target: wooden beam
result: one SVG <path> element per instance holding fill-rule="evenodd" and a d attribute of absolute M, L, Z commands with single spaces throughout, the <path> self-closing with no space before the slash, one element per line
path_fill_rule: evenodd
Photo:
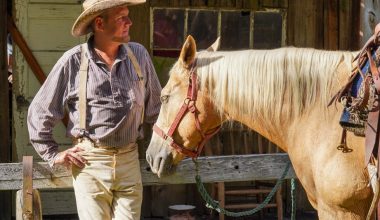
<path fill-rule="evenodd" d="M 6 28 L 7 21 L 7 17 L 2 15 L 4 15 L 7 13 L 7 0 L 2 0 L 0 3 L 0 14 L 3 16 L 0 16 L 0 81 L 0 106 L 1 104 L 0 113 L 0 163 L 6 163 L 11 162 L 10 130 L 9 107 L 9 92 L 8 77 L 7 46 L 7 32 Z M 0 219 L 11 219 L 12 202 L 12 192 L 0 192 L 0 210 Z M 10 210 L 8 211 L 2 211 L 4 210 Z"/>
<path fill-rule="evenodd" d="M 11 33 L 13 41 L 15 42 L 20 49 L 31 69 L 34 74 L 40 83 L 41 85 L 46 80 L 46 76 L 37 61 L 33 54 L 28 45 L 19 31 L 16 26 L 11 16 L 8 15 L 7 30 Z"/>
<path fill-rule="evenodd" d="M 9 137 L 10 133 L 9 108 L 9 96 L 8 73 L 8 65 L 7 58 L 8 60 L 7 51 L 7 32 L 5 28 L 0 28 L 0 66 L 1 70 L 0 77 L 0 101 L 1 105 L 0 112 L 0 130 L 1 128 L 0 137 L 0 143 L 2 147 L 0 149 L 0 163 L 5 163 L 10 162 L 11 155 L 10 154 L 10 141 Z M 6 5 L 7 1 L 0 1 L 0 13 L 6 14 Z M 0 27 L 5 27 L 7 20 L 7 16 L 0 16 Z"/>
<path fill-rule="evenodd" d="M 287 154 L 253 154 L 251 155 L 241 155 L 213 157 L 201 157 L 198 159 L 199 165 L 199 173 L 203 182 L 207 183 L 214 182 L 225 182 L 278 179 L 281 176 L 287 163 L 289 162 L 289 158 Z M 33 165 L 33 186 L 37 189 L 55 189 L 72 188 L 72 178 L 70 172 L 62 167 L 51 172 L 51 170 L 45 162 L 40 162 Z M 170 176 L 159 178 L 151 172 L 149 166 L 145 160 L 140 160 L 143 183 L 145 185 L 182 184 L 195 183 L 195 177 L 196 173 L 194 164 L 190 158 L 181 162 L 177 168 L 177 172 Z M 17 190 L 22 188 L 22 163 L 9 163 L 7 164 L 0 164 L 0 190 Z M 285 179 L 295 178 L 295 173 L 291 167 Z"/>

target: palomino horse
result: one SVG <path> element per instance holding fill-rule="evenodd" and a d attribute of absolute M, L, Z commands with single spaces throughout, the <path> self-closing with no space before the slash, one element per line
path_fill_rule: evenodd
<path fill-rule="evenodd" d="M 365 219 L 370 206 L 373 195 L 369 182 L 369 177 L 364 161 L 364 139 L 356 136 L 349 132 L 347 138 L 348 147 L 352 150 L 345 152 L 337 150 L 341 137 L 342 129 L 338 123 L 342 110 L 340 104 L 327 108 L 329 100 L 346 83 L 352 67 L 351 61 L 356 53 L 296 48 L 285 48 L 270 50 L 254 50 L 223 52 L 209 51 L 196 52 L 196 43 L 190 35 L 184 44 L 178 61 L 170 71 L 170 77 L 161 94 L 162 106 L 147 153 L 147 160 L 153 172 L 161 176 L 173 165 L 177 164 L 184 158 L 184 154 L 195 156 L 197 150 L 210 135 L 215 132 L 222 123 L 229 120 L 239 121 L 269 139 L 288 153 L 296 173 L 307 194 L 309 200 L 318 213 L 319 219 Z M 183 106 L 180 111 L 178 106 Z"/>

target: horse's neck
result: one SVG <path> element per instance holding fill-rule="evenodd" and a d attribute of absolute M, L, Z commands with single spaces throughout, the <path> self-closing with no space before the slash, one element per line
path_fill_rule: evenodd
<path fill-rule="evenodd" d="M 223 103 L 223 100 L 230 100 L 228 96 L 223 99 L 219 97 L 217 101 L 217 105 L 223 106 L 221 111 L 225 112 L 229 119 L 241 122 L 264 136 L 285 150 L 289 145 L 294 144 L 294 137 L 302 133 L 304 129 L 309 129 L 308 124 L 312 126 L 334 126 L 338 125 L 340 111 L 333 106 L 327 109 L 326 97 L 325 99 L 316 96 L 314 101 L 308 101 L 307 105 L 299 113 L 294 107 L 294 103 L 289 103 L 289 100 L 294 102 L 294 94 L 290 93 L 301 89 L 293 89 L 298 86 L 295 81 L 293 84 L 287 84 L 288 88 L 283 88 L 284 92 L 276 97 L 272 97 L 277 102 L 281 105 L 272 105 L 262 100 L 255 103 L 254 107 L 256 110 L 250 111 L 252 104 L 252 97 L 257 97 L 249 93 L 258 90 L 243 89 L 239 89 L 240 96 L 244 98 L 246 105 L 241 105 L 243 99 L 239 101 L 240 104 L 236 105 L 237 101 L 230 101 L 233 103 Z M 310 80 L 315 80 L 307 83 L 327 83 L 331 84 L 328 93 L 323 96 L 331 97 L 344 85 L 347 80 L 347 76 L 351 69 L 346 59 L 335 67 L 333 72 L 328 74 L 334 74 L 334 77 L 327 82 L 323 77 L 326 75 L 317 76 L 315 79 L 310 76 Z M 235 74 L 224 78 L 223 80 L 228 82 L 224 86 L 227 91 L 226 96 L 231 95 L 236 95 L 236 88 L 229 85 L 236 77 L 236 73 L 231 72 L 231 74 Z M 301 94 L 307 91 L 301 91 L 297 98 L 302 105 L 307 94 Z M 281 113 L 277 114 L 273 106 L 278 106 Z M 312 91 L 318 94 L 319 85 Z M 213 84 L 217 84 L 215 77 L 208 77 L 214 80 Z M 252 73 L 251 77 L 262 77 Z M 220 87 L 213 92 L 220 93 Z M 296 69 L 299 67 L 286 67 Z M 235 88 L 235 90 L 227 90 L 230 88 Z M 267 93 L 262 95 L 270 97 Z M 252 79 L 246 79 L 247 83 Z M 245 82 L 240 79 L 240 83 Z M 287 96 L 293 96 L 288 99 Z M 282 100 L 278 96 L 282 96 Z M 266 74 L 269 75 L 268 71 Z"/>

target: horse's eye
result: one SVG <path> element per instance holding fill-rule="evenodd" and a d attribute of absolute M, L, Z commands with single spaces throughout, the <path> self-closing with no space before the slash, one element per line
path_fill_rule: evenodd
<path fill-rule="evenodd" d="M 162 95 L 160 98 L 162 104 L 167 103 L 169 98 L 169 95 Z"/>

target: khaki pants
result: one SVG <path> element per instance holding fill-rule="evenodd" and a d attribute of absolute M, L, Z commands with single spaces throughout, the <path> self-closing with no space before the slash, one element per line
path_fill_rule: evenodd
<path fill-rule="evenodd" d="M 97 148 L 88 140 L 84 140 L 77 144 L 85 150 L 82 154 L 88 161 L 85 167 L 81 169 L 75 166 L 72 167 L 73 182 L 78 212 L 78 214 L 81 220 L 97 220 L 120 219 L 136 220 L 140 219 L 142 198 L 142 186 L 137 144 L 134 143 L 124 147 L 115 149 Z"/>

